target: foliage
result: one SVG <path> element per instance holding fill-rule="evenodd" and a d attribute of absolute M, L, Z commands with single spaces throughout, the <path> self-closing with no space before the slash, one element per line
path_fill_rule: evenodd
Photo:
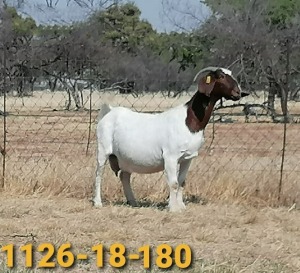
<path fill-rule="evenodd" d="M 12 21 L 13 29 L 17 36 L 18 35 L 24 35 L 24 36 L 28 35 L 32 35 L 34 34 L 37 27 L 35 21 L 30 17 L 24 18 L 18 14 L 15 8 L 11 7 L 7 7 L 7 12 L 10 16 Z"/>
<path fill-rule="evenodd" d="M 137 47 L 145 45 L 146 38 L 150 35 L 154 35 L 155 33 L 150 23 L 144 20 L 140 19 L 141 12 L 134 4 L 129 2 L 123 5 L 115 5 L 105 11 L 99 11 L 94 14 L 89 20 L 89 24 L 97 24 L 102 26 L 104 33 L 105 38 L 111 42 L 113 46 L 117 46 L 128 51 L 135 51 Z"/>
<path fill-rule="evenodd" d="M 231 0 L 222 1 L 206 0 L 207 4 L 211 6 L 214 13 L 210 19 L 201 28 L 202 35 L 206 35 L 213 43 L 213 48 L 214 54 L 210 57 L 210 61 L 215 60 L 220 60 L 224 64 L 229 64 L 239 60 L 235 66 L 237 71 L 240 71 L 240 79 L 247 89 L 253 90 L 269 86 L 269 95 L 268 106 L 274 109 L 274 103 L 275 95 L 278 94 L 281 98 L 281 105 L 283 114 L 287 113 L 286 102 L 288 95 L 288 91 L 286 81 L 287 51 L 297 52 L 300 46 L 299 33 L 300 22 L 299 18 L 299 1 L 285 1 L 281 0 L 271 1 L 258 1 L 254 0 L 246 2 L 242 0 Z M 290 70 L 299 71 L 299 58 L 290 59 Z M 288 40 L 292 46 L 288 49 L 287 44 Z M 297 72 L 290 76 L 297 77 Z"/>
<path fill-rule="evenodd" d="M 290 24 L 295 17 L 295 16 L 300 15 L 300 2 L 297 0 L 292 0 L 288 1 L 282 0 L 274 0 L 269 2 L 268 17 L 268 18 L 273 26 L 274 25 L 285 26 L 286 24 Z"/>
<path fill-rule="evenodd" d="M 200 50 L 190 54 L 187 49 L 195 48 L 189 35 L 173 33 L 172 34 L 158 33 L 153 29 L 150 23 L 140 18 L 141 12 L 132 2 L 119 5 L 115 4 L 104 10 L 99 10 L 90 15 L 86 20 L 68 25 L 59 24 L 53 25 L 37 25 L 32 18 L 19 15 L 15 8 L 9 6 L 2 8 L 3 22 L 1 37 L 5 37 L 7 41 L 7 73 L 12 83 L 11 88 L 17 88 L 20 97 L 26 94 L 25 90 L 27 85 L 32 85 L 35 81 L 44 77 L 48 77 L 50 89 L 54 89 L 57 81 L 63 82 L 68 79 L 78 79 L 84 77 L 97 79 L 102 87 L 104 83 L 108 86 L 119 81 L 135 80 L 135 88 L 139 90 L 154 91 L 160 89 L 169 89 L 182 90 L 188 88 L 194 74 L 189 69 L 190 63 L 186 59 L 192 60 L 194 65 L 197 61 L 195 57 L 200 54 Z M 20 81 L 21 76 L 24 80 Z"/>
<path fill-rule="evenodd" d="M 8 74 L 11 80 L 15 77 L 22 75 L 29 81 L 46 75 L 59 79 L 67 78 L 96 77 L 101 82 L 105 82 L 108 86 L 118 81 L 136 80 L 136 89 L 152 91 L 162 88 L 182 90 L 188 87 L 196 71 L 207 65 L 219 65 L 227 67 L 234 62 L 233 69 L 238 72 L 243 87 L 252 90 L 260 88 L 272 79 L 281 87 L 281 95 L 284 95 L 284 74 L 279 72 L 285 70 L 285 42 L 288 36 L 292 41 L 292 47 L 296 49 L 300 42 L 298 34 L 300 2 L 296 0 L 286 1 L 282 0 L 266 1 L 250 0 L 204 0 L 213 12 L 211 17 L 196 29 L 190 32 L 183 32 L 159 33 L 153 29 L 150 23 L 145 20 L 141 19 L 141 12 L 133 2 L 126 2 L 122 4 L 115 3 L 106 9 L 98 9 L 83 21 L 65 25 L 61 24 L 53 25 L 37 25 L 33 18 L 20 16 L 15 8 L 8 6 L 2 8 L 1 13 L 2 22 L 0 29 L 0 37 L 7 46 L 8 62 Z M 291 64 L 293 71 L 299 71 L 299 51 L 294 50 L 292 54 L 293 60 Z"/>
<path fill-rule="evenodd" d="M 288 1 L 284 0 L 274 0 L 270 1 L 252 0 L 251 1 L 245 0 L 205 0 L 204 3 L 209 7 L 210 7 L 214 14 L 223 15 L 224 7 L 225 5 L 235 13 L 243 13 L 246 7 L 252 6 L 259 6 L 264 8 L 261 10 L 262 14 L 268 22 L 269 22 L 273 25 L 282 26 L 288 23 L 290 23 L 293 18 L 298 14 L 300 14 L 300 2 L 297 0 L 292 0 Z"/>

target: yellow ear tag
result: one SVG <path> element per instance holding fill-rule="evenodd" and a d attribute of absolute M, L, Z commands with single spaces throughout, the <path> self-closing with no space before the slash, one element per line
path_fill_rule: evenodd
<path fill-rule="evenodd" d="M 207 76 L 206 79 L 206 84 L 209 84 L 211 81 L 211 76 Z"/>

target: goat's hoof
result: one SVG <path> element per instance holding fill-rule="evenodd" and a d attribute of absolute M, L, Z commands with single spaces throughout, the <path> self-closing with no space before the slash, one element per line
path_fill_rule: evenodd
<path fill-rule="evenodd" d="M 132 207 L 138 207 L 138 205 L 136 201 L 126 201 L 128 202 L 126 203 Z"/>
<path fill-rule="evenodd" d="M 93 202 L 93 206 L 96 208 L 99 208 L 103 206 L 101 201 L 95 200 L 91 201 Z"/>
<path fill-rule="evenodd" d="M 183 212 L 186 208 L 184 204 L 182 203 L 183 204 L 178 204 L 174 206 L 170 206 L 169 209 L 170 212 Z"/>
<path fill-rule="evenodd" d="M 182 202 L 180 205 L 182 211 L 187 209 L 186 208 L 186 207 L 184 203 Z"/>

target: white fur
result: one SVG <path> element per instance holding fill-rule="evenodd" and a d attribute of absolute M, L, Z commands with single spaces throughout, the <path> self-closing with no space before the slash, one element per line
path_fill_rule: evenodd
<path fill-rule="evenodd" d="M 191 159 L 197 156 L 198 152 L 204 141 L 203 131 L 202 130 L 197 133 L 191 133 L 185 123 L 187 110 L 187 106 L 181 105 L 159 114 L 138 113 L 122 107 L 112 107 L 104 105 L 100 114 L 100 120 L 97 127 L 98 151 L 98 169 L 96 181 L 96 189 L 94 203 L 97 206 L 101 206 L 100 186 L 101 180 L 99 172 L 110 154 L 114 154 L 118 159 L 120 170 L 124 173 L 152 173 L 165 170 L 170 188 L 170 210 L 178 210 L 184 208 L 182 197 L 182 183 L 184 182 Z M 124 191 L 132 191 L 127 189 L 131 185 L 129 184 L 124 187 Z M 135 200 L 128 199 L 129 203 L 135 203 Z"/>

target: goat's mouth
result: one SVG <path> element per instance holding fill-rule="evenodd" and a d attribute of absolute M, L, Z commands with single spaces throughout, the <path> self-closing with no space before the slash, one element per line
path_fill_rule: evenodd
<path fill-rule="evenodd" d="M 241 94 L 232 94 L 230 95 L 225 97 L 225 99 L 235 101 L 237 101 L 241 99 Z"/>
<path fill-rule="evenodd" d="M 233 95 L 229 98 L 233 101 L 237 101 L 241 99 L 241 95 Z"/>
<path fill-rule="evenodd" d="M 237 92 L 232 92 L 231 96 L 230 97 L 231 100 L 236 101 L 241 99 L 241 98 L 249 95 L 250 94 L 243 91 L 239 91 Z"/>

